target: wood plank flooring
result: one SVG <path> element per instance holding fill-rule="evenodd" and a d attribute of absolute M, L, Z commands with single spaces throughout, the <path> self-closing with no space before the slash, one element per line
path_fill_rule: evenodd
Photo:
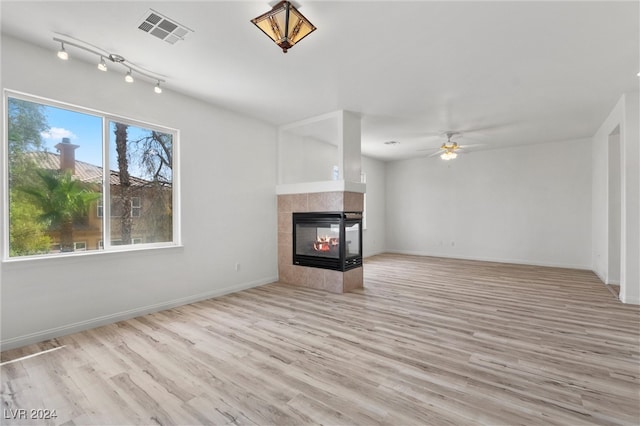
<path fill-rule="evenodd" d="M 620 304 L 592 272 L 576 270 L 385 254 L 366 259 L 364 268 L 365 288 L 342 296 L 278 283 L 149 315 L 2 353 L 1 381 L 2 425 L 53 424 L 78 425 L 100 424 L 373 425 L 539 425 L 636 425 L 640 423 L 640 307 Z M 58 417 L 45 420 L 13 418 L 19 409 L 53 409 Z M 20 357 L 54 349 L 24 360 Z"/>

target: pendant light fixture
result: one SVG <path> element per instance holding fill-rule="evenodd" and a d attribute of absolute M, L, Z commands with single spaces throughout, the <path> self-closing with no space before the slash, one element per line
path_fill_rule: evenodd
<path fill-rule="evenodd" d="M 269 11 L 251 20 L 251 21 L 280 47 L 284 53 L 309 34 L 317 29 L 308 19 L 304 17 L 290 1 L 280 1 Z"/>

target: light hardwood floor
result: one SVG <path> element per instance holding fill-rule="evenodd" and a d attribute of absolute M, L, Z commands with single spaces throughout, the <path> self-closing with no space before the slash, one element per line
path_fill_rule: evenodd
<path fill-rule="evenodd" d="M 383 254 L 365 260 L 365 288 L 342 296 L 277 283 L 165 311 L 2 353 L 2 424 L 256 424 L 461 425 L 466 424 L 521 425 L 640 424 L 640 307 L 620 304 L 592 272 L 586 271 Z M 5 419 L 18 409 L 56 409 L 57 418 L 50 421 Z M 17 362 L 17 358 L 49 349 L 55 350 Z"/>

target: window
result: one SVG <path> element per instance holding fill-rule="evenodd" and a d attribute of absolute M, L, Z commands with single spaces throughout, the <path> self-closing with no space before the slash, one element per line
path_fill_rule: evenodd
<path fill-rule="evenodd" d="M 108 250 L 114 246 L 163 246 L 177 244 L 174 205 L 174 157 L 177 132 L 170 129 L 145 124 L 115 116 L 21 95 L 8 94 L 5 98 L 8 120 L 6 145 L 8 190 L 6 202 L 9 228 L 5 247 L 10 258 L 33 255 L 46 255 L 62 252 Z"/>
<path fill-rule="evenodd" d="M 122 200 L 117 197 L 112 196 L 111 205 L 111 217 L 118 217 L 122 216 Z M 131 217 L 140 217 L 141 213 L 141 204 L 140 197 L 132 197 L 130 201 L 131 203 Z M 97 207 L 97 217 L 103 217 L 103 207 L 102 200 L 99 200 Z"/>
<path fill-rule="evenodd" d="M 140 197 L 132 197 L 131 202 L 131 216 L 134 217 L 140 217 L 141 211 L 141 204 Z"/>
<path fill-rule="evenodd" d="M 165 243 L 173 240 L 173 224 L 172 220 L 173 202 L 173 141 L 174 137 L 172 133 L 140 126 L 132 122 L 109 121 L 109 144 L 111 171 L 111 207 L 110 226 L 112 238 L 117 238 L 127 245 L 133 244 L 132 235 L 140 236 L 148 243 Z"/>

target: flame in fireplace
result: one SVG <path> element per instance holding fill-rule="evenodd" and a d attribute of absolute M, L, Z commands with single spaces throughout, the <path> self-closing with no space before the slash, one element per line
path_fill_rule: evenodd
<path fill-rule="evenodd" d="M 340 240 L 336 237 L 330 237 L 326 235 L 323 237 L 318 237 L 316 241 L 312 244 L 315 251 L 325 252 L 329 251 L 333 248 L 338 246 Z"/>

